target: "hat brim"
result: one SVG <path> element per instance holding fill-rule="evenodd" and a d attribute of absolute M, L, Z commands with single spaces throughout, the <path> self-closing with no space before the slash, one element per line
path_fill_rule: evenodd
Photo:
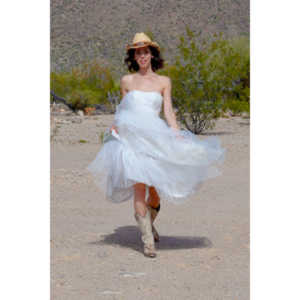
<path fill-rule="evenodd" d="M 126 48 L 127 52 L 128 50 L 133 49 L 142 48 L 147 46 L 151 46 L 155 47 L 159 52 L 160 50 L 160 49 L 159 45 L 155 42 L 144 42 L 135 44 L 127 45 Z"/>

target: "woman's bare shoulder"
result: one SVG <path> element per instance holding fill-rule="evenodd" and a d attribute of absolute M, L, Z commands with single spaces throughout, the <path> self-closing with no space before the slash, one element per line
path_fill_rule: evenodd
<path fill-rule="evenodd" d="M 121 84 L 123 84 L 127 85 L 129 83 L 133 80 L 133 74 L 126 74 L 122 76 L 121 79 Z"/>
<path fill-rule="evenodd" d="M 160 81 L 162 85 L 162 89 L 164 90 L 166 89 L 170 89 L 171 87 L 171 81 L 170 77 L 163 75 L 159 75 L 160 77 Z"/>
<path fill-rule="evenodd" d="M 122 96 L 123 98 L 128 91 L 129 89 L 129 87 L 133 79 L 133 74 L 126 74 L 122 76 L 120 82 L 120 87 Z"/>
<path fill-rule="evenodd" d="M 170 77 L 169 77 L 165 75 L 158 75 L 161 82 L 165 85 L 166 85 L 170 84 L 171 80 Z"/>

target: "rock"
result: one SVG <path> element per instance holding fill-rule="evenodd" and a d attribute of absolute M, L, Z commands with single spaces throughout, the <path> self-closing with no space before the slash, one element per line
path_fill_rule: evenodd
<path fill-rule="evenodd" d="M 82 119 L 80 118 L 72 118 L 72 121 L 70 122 L 78 124 L 82 123 Z"/>
<path fill-rule="evenodd" d="M 78 115 L 82 117 L 84 116 L 84 112 L 82 110 L 78 110 L 77 112 L 77 116 Z"/>
<path fill-rule="evenodd" d="M 56 123 L 59 124 L 70 124 L 71 122 L 67 120 L 61 119 L 59 120 L 57 120 Z"/>
<path fill-rule="evenodd" d="M 121 292 L 117 291 L 106 290 L 101 293 L 102 294 L 106 295 L 115 294 L 121 294 Z"/>
<path fill-rule="evenodd" d="M 124 277 L 132 277 L 137 278 L 135 277 L 145 276 L 146 274 L 147 273 L 139 272 L 129 272 L 123 271 L 118 274 Z"/>
<path fill-rule="evenodd" d="M 74 115 L 74 112 L 66 105 L 62 103 L 54 103 L 50 105 L 50 111 L 51 115 L 61 115 L 65 116 Z"/>
<path fill-rule="evenodd" d="M 245 112 L 242 112 L 241 117 L 243 118 L 247 118 L 245 119 L 249 118 L 250 118 L 250 117 L 249 113 Z"/>
<path fill-rule="evenodd" d="M 114 113 L 114 109 L 113 109 L 107 105 L 103 104 L 97 104 L 96 106 L 95 104 L 95 109 L 92 113 L 92 115 L 111 114 Z"/>

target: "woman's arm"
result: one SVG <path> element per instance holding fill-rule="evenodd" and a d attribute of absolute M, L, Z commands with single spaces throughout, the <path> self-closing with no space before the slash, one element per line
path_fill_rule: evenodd
<path fill-rule="evenodd" d="M 124 75 L 121 79 L 120 82 L 120 86 L 121 96 L 122 98 L 126 95 L 127 91 L 126 87 L 127 85 L 127 79 L 128 75 Z M 114 130 L 118 133 L 117 127 L 113 124 L 110 129 L 110 131 Z"/>
<path fill-rule="evenodd" d="M 171 95 L 171 80 L 169 77 L 165 76 L 165 88 L 163 92 L 164 106 L 164 114 L 168 124 L 171 128 L 178 130 L 180 130 L 179 126 L 177 125 L 176 116 L 176 115 L 173 109 Z"/>

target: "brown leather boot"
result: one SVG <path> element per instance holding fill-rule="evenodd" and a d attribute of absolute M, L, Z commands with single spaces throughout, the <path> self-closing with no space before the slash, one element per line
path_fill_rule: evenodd
<path fill-rule="evenodd" d="M 152 234 L 151 218 L 149 209 L 148 208 L 146 214 L 144 217 L 139 215 L 138 213 L 135 213 L 135 218 L 138 224 L 142 234 L 142 240 L 144 244 L 144 255 L 152 258 L 156 257 L 154 241 L 153 232 Z"/>
<path fill-rule="evenodd" d="M 149 206 L 149 210 L 151 215 L 151 218 L 152 230 L 155 242 L 159 242 L 159 235 L 156 229 L 153 224 L 153 223 L 159 212 L 160 208 L 160 203 L 159 206 L 156 208 L 152 208 L 154 207 Z"/>

